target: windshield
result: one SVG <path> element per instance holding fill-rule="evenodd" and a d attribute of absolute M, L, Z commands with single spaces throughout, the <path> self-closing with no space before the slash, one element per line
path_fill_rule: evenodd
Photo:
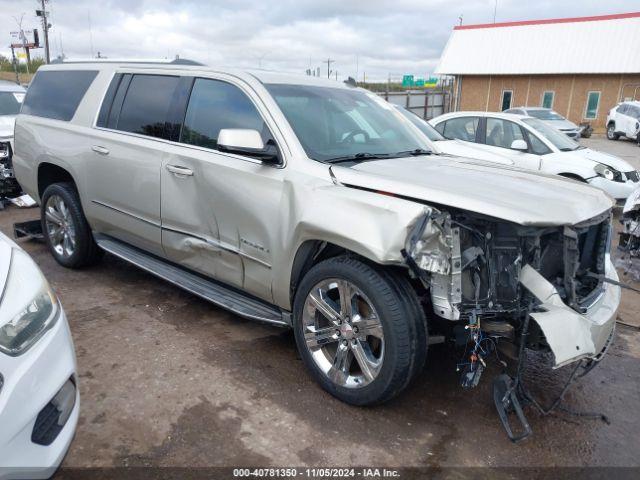
<path fill-rule="evenodd" d="M 362 90 L 299 85 L 268 84 L 266 87 L 284 114 L 297 136 L 309 158 L 320 161 L 337 161 L 355 157 L 362 159 L 407 156 L 412 154 L 429 153 L 431 149 L 427 139 L 401 114 L 391 105 L 377 95 Z"/>
<path fill-rule="evenodd" d="M 396 105 L 396 109 L 406 118 L 421 131 L 432 141 L 438 141 L 445 140 L 445 138 L 427 122 L 412 112 L 405 108 Z"/>
<path fill-rule="evenodd" d="M 534 117 L 541 120 L 564 120 L 564 117 L 552 110 L 526 110 L 526 113 L 530 116 Z"/>
<path fill-rule="evenodd" d="M 16 115 L 19 113 L 22 102 L 24 98 L 25 94 L 21 92 L 0 92 L 0 115 Z"/>
<path fill-rule="evenodd" d="M 576 150 L 582 147 L 563 133 L 553 127 L 550 126 L 535 118 L 525 118 L 521 120 L 531 127 L 550 142 L 561 151 L 571 151 Z"/>

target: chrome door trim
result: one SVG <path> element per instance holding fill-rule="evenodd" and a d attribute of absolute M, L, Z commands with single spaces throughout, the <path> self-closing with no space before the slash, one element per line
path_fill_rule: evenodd
<path fill-rule="evenodd" d="M 92 200 L 92 203 L 128 216 L 135 219 L 158 228 L 162 228 L 160 224 L 123 210 L 97 200 Z"/>

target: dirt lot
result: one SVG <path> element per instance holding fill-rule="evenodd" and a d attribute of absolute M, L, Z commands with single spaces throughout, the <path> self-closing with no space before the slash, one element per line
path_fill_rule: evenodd
<path fill-rule="evenodd" d="M 491 379 L 499 372 L 495 366 L 486 371 L 480 386 L 472 391 L 461 391 L 455 369 L 459 353 L 441 344 L 431 347 L 427 367 L 417 382 L 393 402 L 376 408 L 352 408 L 327 395 L 310 379 L 297 355 L 291 332 L 250 322 L 217 308 L 109 255 L 96 267 L 80 271 L 67 270 L 57 265 L 41 243 L 27 242 L 22 246 L 34 257 L 57 292 L 68 315 L 78 356 L 81 397 L 81 417 L 74 442 L 64 463 L 65 467 L 152 466 L 370 466 L 640 466 L 640 329 L 619 325 L 615 343 L 601 365 L 571 388 L 566 403 L 575 409 L 604 412 L 612 423 L 560 414 L 542 417 L 528 407 L 527 413 L 535 435 L 517 446 L 506 439 L 491 401 Z M 533 390 L 557 392 L 568 372 L 547 370 L 548 358 L 535 358 L 526 376 Z M 10 233 L 13 222 L 37 218 L 38 209 L 20 210 L 12 208 L 0 213 L 0 230 Z M 625 291 L 621 318 L 627 323 L 639 325 L 640 295 Z M 596 139 L 587 142 L 623 150 L 638 164 L 640 150 L 629 142 L 609 143 Z"/>

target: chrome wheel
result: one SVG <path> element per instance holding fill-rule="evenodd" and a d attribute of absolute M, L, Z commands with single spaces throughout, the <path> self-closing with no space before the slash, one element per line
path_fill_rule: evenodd
<path fill-rule="evenodd" d="M 45 206 L 45 221 L 48 238 L 52 247 L 58 255 L 68 258 L 73 255 L 76 247 L 76 235 L 75 228 L 71 214 L 63 199 L 58 195 L 53 195 L 47 199 Z"/>
<path fill-rule="evenodd" d="M 612 140 L 615 139 L 615 129 L 614 125 L 610 125 L 607 129 L 607 135 L 608 139 Z"/>
<path fill-rule="evenodd" d="M 384 335 L 381 321 L 373 305 L 360 289 L 350 282 L 342 279 L 328 279 L 317 284 L 312 288 L 305 301 L 302 318 L 302 324 L 306 347 L 318 368 L 336 385 L 349 388 L 360 388 L 372 382 L 380 372 L 384 356 Z"/>

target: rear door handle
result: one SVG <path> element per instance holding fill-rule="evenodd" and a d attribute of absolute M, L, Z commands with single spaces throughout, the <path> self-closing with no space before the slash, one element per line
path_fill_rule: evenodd
<path fill-rule="evenodd" d="M 92 145 L 92 150 L 97 153 L 104 155 L 108 155 L 109 154 L 109 150 L 106 148 L 101 146 L 95 145 L 93 147 Z"/>
<path fill-rule="evenodd" d="M 189 168 L 175 165 L 166 165 L 166 169 L 170 172 L 176 175 L 183 176 L 193 176 L 194 172 L 190 169 Z"/>

